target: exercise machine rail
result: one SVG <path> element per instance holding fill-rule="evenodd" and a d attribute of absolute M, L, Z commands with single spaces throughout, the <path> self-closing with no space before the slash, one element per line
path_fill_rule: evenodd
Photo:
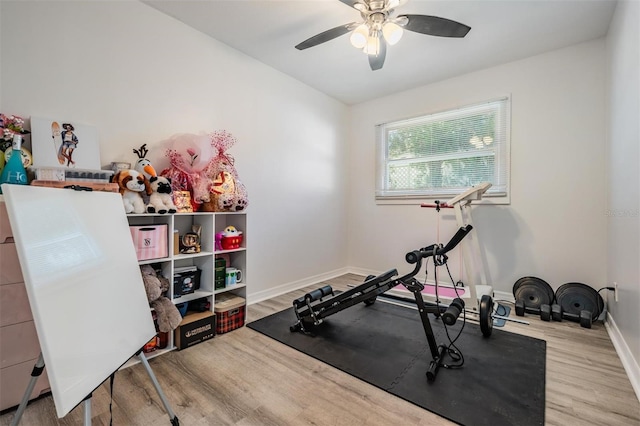
<path fill-rule="evenodd" d="M 297 322 L 289 328 L 291 332 L 299 331 L 313 336 L 313 327 L 322 323 L 323 319 L 359 303 L 363 302 L 368 306 L 374 303 L 377 296 L 401 284 L 414 295 L 415 300 L 432 357 L 429 369 L 426 374 L 430 381 L 434 381 L 438 370 L 443 364 L 443 358 L 448 346 L 437 344 L 428 315 L 430 313 L 440 316 L 446 325 L 453 325 L 464 308 L 464 301 L 456 297 L 448 306 L 437 304 L 426 304 L 422 296 L 424 285 L 414 278 L 421 269 L 423 259 L 431 257 L 437 257 L 441 259 L 440 263 L 445 262 L 447 258 L 446 253 L 456 247 L 472 229 L 471 224 L 460 228 L 446 245 L 434 244 L 410 252 L 405 255 L 405 260 L 410 264 L 415 264 L 414 268 L 410 273 L 395 279 L 398 274 L 397 269 L 392 269 L 378 276 L 369 276 L 363 283 L 344 292 L 334 293 L 332 287 L 327 285 L 312 291 L 292 301 Z"/>

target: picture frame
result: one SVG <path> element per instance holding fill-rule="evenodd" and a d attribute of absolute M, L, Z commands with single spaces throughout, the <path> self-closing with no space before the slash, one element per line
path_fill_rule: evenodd
<path fill-rule="evenodd" d="M 93 170 L 100 170 L 100 154 L 97 128 L 93 126 L 82 124 L 66 118 L 53 118 L 31 117 L 31 139 L 33 162 L 33 166 L 42 168 L 46 167 L 68 169 Z"/>

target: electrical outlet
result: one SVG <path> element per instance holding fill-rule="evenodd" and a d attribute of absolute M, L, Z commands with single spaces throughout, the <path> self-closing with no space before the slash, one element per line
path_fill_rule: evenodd
<path fill-rule="evenodd" d="M 618 286 L 617 282 L 614 282 L 614 298 L 615 302 L 618 302 Z"/>

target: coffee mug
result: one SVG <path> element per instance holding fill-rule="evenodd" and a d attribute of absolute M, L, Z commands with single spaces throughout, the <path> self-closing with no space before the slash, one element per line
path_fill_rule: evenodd
<path fill-rule="evenodd" d="M 227 286 L 234 285 L 241 282 L 242 280 L 242 271 L 236 268 L 232 267 L 228 267 L 225 271 L 225 285 Z"/>

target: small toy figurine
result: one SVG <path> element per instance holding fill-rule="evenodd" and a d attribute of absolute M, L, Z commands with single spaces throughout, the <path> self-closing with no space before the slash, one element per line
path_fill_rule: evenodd
<path fill-rule="evenodd" d="M 222 239 L 224 235 L 224 233 L 222 232 L 217 232 L 219 233 L 215 233 L 215 250 L 218 251 L 223 250 L 222 245 Z"/>
<path fill-rule="evenodd" d="M 227 226 L 222 233 L 221 245 L 223 250 L 231 250 L 240 248 L 242 241 L 243 237 L 242 232 L 237 230 L 234 226 Z"/>

